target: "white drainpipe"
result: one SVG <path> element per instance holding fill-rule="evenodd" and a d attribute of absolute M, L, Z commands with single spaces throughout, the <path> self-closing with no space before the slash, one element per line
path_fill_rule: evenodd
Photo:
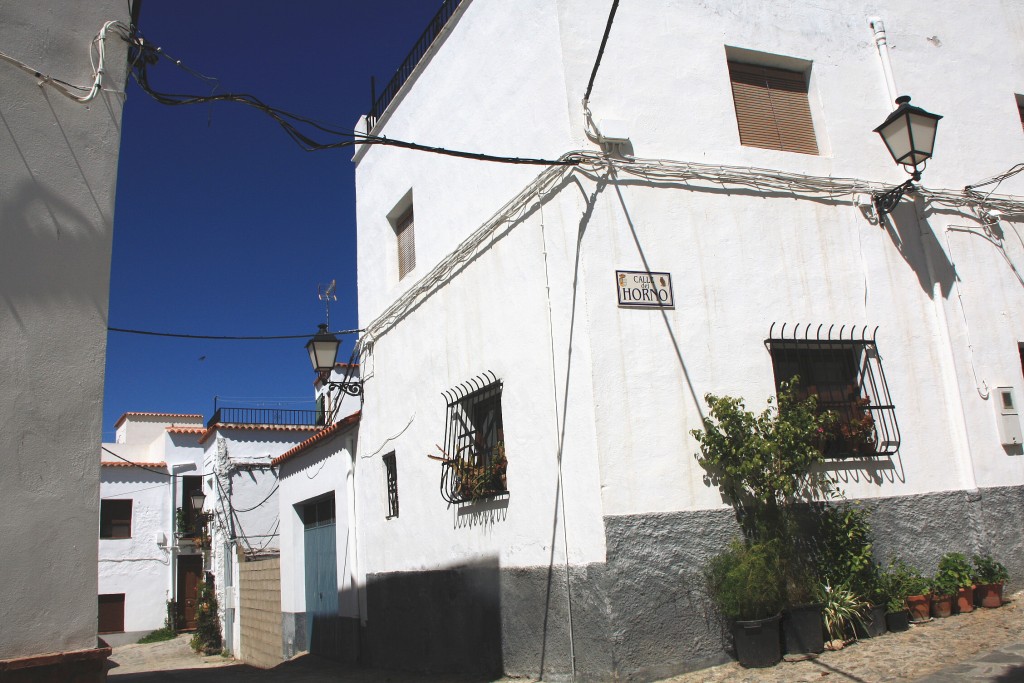
<path fill-rule="evenodd" d="M 890 105 L 894 103 L 897 96 L 897 91 L 889 55 L 889 50 L 885 28 L 881 18 L 877 17 L 869 17 L 869 25 L 873 29 L 875 42 L 882 65 L 884 75 L 889 95 Z"/>

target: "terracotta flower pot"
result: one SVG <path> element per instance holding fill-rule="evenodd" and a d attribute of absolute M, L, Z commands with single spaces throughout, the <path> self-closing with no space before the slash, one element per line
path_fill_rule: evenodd
<path fill-rule="evenodd" d="M 906 600 L 907 608 L 910 614 L 910 618 L 911 622 L 923 622 L 929 620 L 931 611 L 931 594 L 907 596 Z"/>
<path fill-rule="evenodd" d="M 975 598 L 976 604 L 986 608 L 994 608 L 1002 606 L 1002 601 L 1003 583 L 995 584 L 980 584 L 975 587 Z"/>
<path fill-rule="evenodd" d="M 939 618 L 945 618 L 951 616 L 953 612 L 954 595 L 937 595 L 932 597 L 931 610 L 933 616 Z"/>
<path fill-rule="evenodd" d="M 974 586 L 970 587 L 964 587 L 959 589 L 956 598 L 956 609 L 957 613 L 968 613 L 974 611 Z"/>

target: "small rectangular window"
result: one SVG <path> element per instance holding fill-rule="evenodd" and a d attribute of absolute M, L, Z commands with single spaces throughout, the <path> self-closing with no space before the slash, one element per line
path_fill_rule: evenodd
<path fill-rule="evenodd" d="M 132 499 L 120 500 L 111 500 L 105 499 L 101 501 L 100 520 L 100 539 L 126 539 L 131 537 Z"/>
<path fill-rule="evenodd" d="M 816 155 L 818 151 L 808 97 L 808 81 L 805 73 L 729 60 L 728 64 L 741 145 Z"/>
<path fill-rule="evenodd" d="M 397 470 L 396 455 L 394 451 L 383 456 L 383 462 L 385 466 L 386 482 L 388 497 L 388 512 L 387 519 L 395 518 L 399 516 L 399 503 L 397 485 Z"/>
<path fill-rule="evenodd" d="M 331 497 L 303 505 L 303 522 L 305 528 L 313 528 L 327 525 L 335 523 L 335 501 L 333 495 Z"/>
<path fill-rule="evenodd" d="M 416 267 L 416 258 L 414 228 L 414 215 L 411 207 L 395 221 L 394 228 L 397 240 L 397 246 L 399 269 L 399 279 L 403 278 Z"/>
<path fill-rule="evenodd" d="M 99 634 L 112 633 L 119 633 L 124 631 L 125 594 L 104 594 L 98 596 L 98 630 Z"/>
<path fill-rule="evenodd" d="M 1019 94 L 1015 96 L 1020 120 L 1023 130 L 1024 128 L 1024 95 Z"/>

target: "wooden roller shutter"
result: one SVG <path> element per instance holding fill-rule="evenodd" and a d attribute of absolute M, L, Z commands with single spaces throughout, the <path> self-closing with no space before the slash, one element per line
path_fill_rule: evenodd
<path fill-rule="evenodd" d="M 98 596 L 98 633 L 117 633 L 124 632 L 125 594 L 104 594 Z"/>
<path fill-rule="evenodd" d="M 807 79 L 803 73 L 741 63 L 728 62 L 741 145 L 809 154 L 818 153 L 808 101 Z"/>
<path fill-rule="evenodd" d="M 399 278 L 404 278 L 406 274 L 414 269 L 416 264 L 413 212 L 411 208 L 395 223 L 395 230 L 397 238 L 399 265 Z"/>

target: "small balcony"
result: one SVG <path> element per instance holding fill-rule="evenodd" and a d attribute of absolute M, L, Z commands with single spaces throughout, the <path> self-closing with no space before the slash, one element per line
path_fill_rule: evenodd
<path fill-rule="evenodd" d="M 286 426 L 320 426 L 324 424 L 324 415 L 322 411 L 311 409 L 247 408 L 218 407 L 207 424 L 207 428 L 217 424 L 281 425 Z"/>
<path fill-rule="evenodd" d="M 371 79 L 371 106 L 367 114 L 368 132 L 373 129 L 403 85 L 411 75 L 434 41 L 464 0 L 444 0 L 439 9 L 382 92 L 378 96 L 373 79 Z"/>

